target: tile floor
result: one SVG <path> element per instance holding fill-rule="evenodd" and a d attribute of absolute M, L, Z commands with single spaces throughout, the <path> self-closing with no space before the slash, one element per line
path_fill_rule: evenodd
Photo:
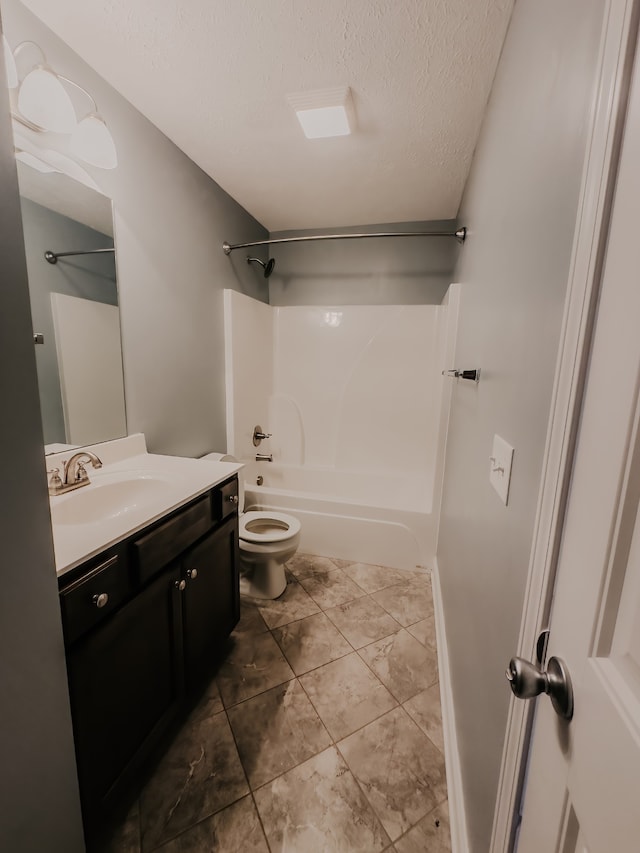
<path fill-rule="evenodd" d="M 174 740 L 122 826 L 102 846 L 104 853 L 253 853 L 361 853 L 447 853 L 450 843 L 432 596 L 429 574 L 297 554 L 287 565 L 288 586 L 277 601 L 259 602 L 243 599 L 241 620 L 230 640 L 229 651 L 211 685 Z"/>

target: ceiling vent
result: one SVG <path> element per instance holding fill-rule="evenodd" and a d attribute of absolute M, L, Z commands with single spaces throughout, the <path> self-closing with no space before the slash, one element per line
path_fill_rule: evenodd
<path fill-rule="evenodd" d="M 323 138 L 348 135 L 354 132 L 356 124 L 355 119 L 355 112 L 349 86 L 344 86 L 288 95 L 287 100 L 294 110 L 306 137 L 311 139 L 316 138 Z"/>

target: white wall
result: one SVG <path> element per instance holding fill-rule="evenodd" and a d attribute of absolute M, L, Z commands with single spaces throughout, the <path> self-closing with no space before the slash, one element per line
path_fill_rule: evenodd
<path fill-rule="evenodd" d="M 454 278 L 462 284 L 456 366 L 483 368 L 478 388 L 458 382 L 454 389 L 448 442 L 438 557 L 449 648 L 457 728 L 472 851 L 486 853 L 489 844 L 509 699 L 504 669 L 517 644 L 536 507 L 562 312 L 570 261 L 588 124 L 593 107 L 594 78 L 605 0 L 517 0 L 465 194 L 460 219 L 470 229 Z M 495 432 L 516 447 L 509 504 L 506 508 L 488 483 L 489 457 Z"/>
<path fill-rule="evenodd" d="M 224 240 L 240 242 L 264 239 L 268 232 L 170 141 L 16 0 L 0 0 L 7 37 L 13 49 L 21 40 L 32 39 L 43 48 L 51 66 L 83 86 L 93 95 L 116 143 L 120 165 L 113 171 L 87 168 L 102 191 L 113 199 L 128 425 L 129 432 L 144 431 L 150 451 L 195 457 L 225 442 L 224 379 L 223 288 L 235 289 L 267 301 L 267 286 L 258 271 L 248 266 L 241 251 L 225 257 L 221 247 Z"/>

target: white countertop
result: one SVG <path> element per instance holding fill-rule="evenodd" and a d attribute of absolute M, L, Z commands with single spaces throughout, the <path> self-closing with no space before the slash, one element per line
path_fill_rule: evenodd
<path fill-rule="evenodd" d="M 50 497 L 51 508 L 68 500 L 78 500 L 107 482 L 117 479 L 155 478 L 161 481 L 161 488 L 138 505 L 133 501 L 121 510 L 95 522 L 72 524 L 52 523 L 56 566 L 58 577 L 91 557 L 140 530 L 237 473 L 243 466 L 237 463 L 215 462 L 188 458 L 158 455 L 142 452 L 105 464 L 98 471 L 87 466 L 91 484 L 63 495 Z M 106 452 L 99 445 L 89 448 L 103 460 L 123 455 Z M 47 469 L 60 462 L 59 458 L 47 457 Z M 128 450 L 140 450 L 140 442 L 136 445 L 128 444 Z M 71 452 L 58 455 L 69 458 Z"/>

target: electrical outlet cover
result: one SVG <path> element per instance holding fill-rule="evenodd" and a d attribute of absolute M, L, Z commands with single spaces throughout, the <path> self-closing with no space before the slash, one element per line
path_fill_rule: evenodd
<path fill-rule="evenodd" d="M 491 484 L 505 505 L 508 503 L 508 499 L 512 466 L 514 452 L 514 448 L 498 435 L 494 435 L 493 447 L 490 459 L 490 468 L 489 479 Z"/>

